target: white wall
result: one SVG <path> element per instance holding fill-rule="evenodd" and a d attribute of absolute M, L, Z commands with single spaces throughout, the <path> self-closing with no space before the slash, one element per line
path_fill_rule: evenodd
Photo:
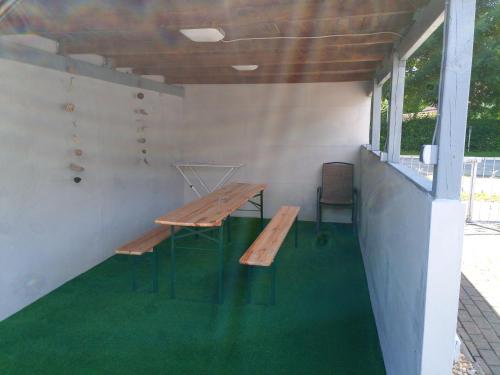
<path fill-rule="evenodd" d="M 183 160 L 188 161 L 210 161 L 224 163 L 232 162 L 245 164 L 234 177 L 232 181 L 246 181 L 269 184 L 265 194 L 265 217 L 272 216 L 280 205 L 293 204 L 301 206 L 300 220 L 315 220 L 316 189 L 320 182 L 320 170 L 323 162 L 340 161 L 358 163 L 360 145 L 368 142 L 370 109 L 370 98 L 367 94 L 367 84 L 360 82 L 348 83 L 333 83 L 254 85 L 187 85 L 185 97 L 185 124 L 183 136 Z M 193 192 L 186 188 L 186 201 L 195 198 Z M 350 213 L 345 212 L 337 220 L 350 220 Z M 328 220 L 328 211 L 324 216 Z"/>
<path fill-rule="evenodd" d="M 181 204 L 183 197 L 183 181 L 170 165 L 179 156 L 178 141 L 182 124 L 182 98 L 16 62 L 0 59 L 0 173 L 0 321 L 75 276 L 101 262 L 113 254 L 113 249 L 153 225 L 154 218 Z M 85 167 L 85 172 L 76 173 L 68 168 L 71 162 Z M 62 106 L 72 102 L 76 108 L 74 112 L 65 112 Z M 142 148 L 147 150 L 148 167 L 142 160 Z M 75 148 L 83 149 L 82 158 L 72 154 Z M 78 185 L 72 181 L 76 174 L 84 179 Z M 134 109 L 145 109 L 147 116 L 135 113 Z M 141 101 L 134 96 L 142 91 L 146 97 Z M 136 140 L 143 137 L 147 139 L 144 145 Z M 147 126 L 144 132 L 139 131 L 141 126 Z"/>
<path fill-rule="evenodd" d="M 430 191 L 430 182 L 403 167 L 391 165 L 381 161 L 377 155 L 363 148 L 361 152 L 361 187 L 360 242 L 370 294 L 381 346 L 388 375 L 434 375 L 451 373 L 458 304 L 458 296 L 460 275 L 461 239 L 464 215 L 460 201 L 433 200 Z"/>

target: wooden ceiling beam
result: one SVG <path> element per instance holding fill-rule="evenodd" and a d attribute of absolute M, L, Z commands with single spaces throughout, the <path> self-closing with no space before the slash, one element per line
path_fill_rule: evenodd
<path fill-rule="evenodd" d="M 318 73 L 323 71 L 328 72 L 351 72 L 356 71 L 363 72 L 372 71 L 376 69 L 379 64 L 375 61 L 367 61 L 363 62 L 353 62 L 314 64 L 268 65 L 259 66 L 258 70 L 247 73 L 270 75 L 281 74 L 297 74 Z M 218 66 L 206 67 L 190 66 L 166 67 L 159 65 L 142 68 L 138 68 L 134 69 L 134 73 L 139 75 L 148 74 L 155 74 L 169 76 L 204 75 L 217 75 L 234 74 L 235 70 L 229 66 Z"/>
<path fill-rule="evenodd" d="M 116 67 L 124 66 L 138 68 L 143 67 L 163 65 L 166 67 L 187 66 L 197 66 L 201 67 L 214 66 L 227 66 L 243 64 L 271 65 L 288 64 L 320 63 L 341 62 L 370 61 L 382 61 L 389 47 L 371 46 L 363 46 L 359 47 L 352 46 L 348 47 L 333 47 L 315 50 L 294 50 L 289 53 L 278 53 L 269 51 L 249 53 L 245 52 L 236 54 L 232 53 L 217 54 L 218 53 L 163 54 L 142 56 L 140 55 L 127 55 L 111 56 Z"/>
<path fill-rule="evenodd" d="M 92 53 L 109 56 L 116 55 L 145 55 L 167 53 L 179 53 L 200 52 L 212 53 L 217 52 L 238 53 L 242 51 L 249 52 L 268 50 L 282 51 L 289 49 L 316 49 L 334 46 L 338 46 L 390 44 L 395 42 L 400 38 L 395 34 L 389 32 L 384 34 L 352 36 L 344 36 L 321 39 L 312 39 L 258 40 L 234 43 L 194 43 L 184 38 L 173 43 L 166 39 L 156 38 L 152 40 L 135 40 L 131 41 L 124 38 L 111 37 L 95 38 L 82 38 L 82 40 L 68 40 L 61 43 L 61 52 L 65 54 L 84 53 Z"/>
<path fill-rule="evenodd" d="M 331 74 L 332 73 L 324 74 L 323 73 L 303 76 L 281 76 L 251 77 L 234 75 L 236 76 L 201 76 L 179 77 L 165 77 L 165 82 L 169 84 L 247 84 L 270 83 L 296 83 L 319 82 L 336 82 L 359 81 L 369 81 L 373 80 L 374 74 L 373 72 L 367 72 L 363 73 Z"/>

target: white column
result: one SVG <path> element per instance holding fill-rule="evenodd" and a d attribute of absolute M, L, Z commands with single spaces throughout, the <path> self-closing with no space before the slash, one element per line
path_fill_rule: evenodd
<path fill-rule="evenodd" d="M 380 151 L 380 140 L 381 118 L 381 109 L 382 89 L 382 85 L 378 85 L 375 79 L 373 83 L 372 105 L 372 109 L 371 134 L 371 145 L 373 151 Z"/>
<path fill-rule="evenodd" d="M 436 198 L 449 199 L 460 199 L 462 167 L 465 140 L 473 46 L 475 13 L 475 0 L 448 0 L 446 6 L 444 33 L 444 42 L 439 95 L 438 115 L 435 142 L 438 146 L 438 162 L 434 169 L 433 188 L 433 193 Z"/>
<path fill-rule="evenodd" d="M 394 52 L 392 62 L 391 85 L 390 113 L 387 146 L 388 161 L 398 163 L 400 159 L 401 140 L 404 94 L 404 86 L 405 76 L 406 60 L 401 60 L 397 52 Z"/>

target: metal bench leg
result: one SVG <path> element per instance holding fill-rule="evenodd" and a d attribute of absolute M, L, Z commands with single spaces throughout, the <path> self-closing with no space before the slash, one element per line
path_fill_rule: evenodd
<path fill-rule="evenodd" d="M 247 284 L 245 300 L 247 304 L 250 304 L 251 302 L 251 286 L 252 272 L 252 268 L 251 266 L 247 266 L 247 271 L 246 269 L 247 277 Z"/>
<path fill-rule="evenodd" d="M 176 271 L 175 250 L 175 226 L 171 226 L 171 250 L 170 248 L 171 254 L 171 270 L 170 291 L 170 297 L 175 300 L 175 289 Z"/>
<path fill-rule="evenodd" d="M 137 283 L 136 279 L 138 256 L 134 255 L 130 255 L 131 259 L 131 276 L 132 290 L 135 291 L 136 291 L 137 287 Z"/>
<path fill-rule="evenodd" d="M 224 223 L 222 223 L 219 229 L 218 249 L 219 251 L 219 267 L 218 290 L 218 303 L 222 305 L 223 299 L 223 280 L 224 258 L 224 238 L 223 233 Z"/>
<path fill-rule="evenodd" d="M 260 218 L 261 230 L 265 229 L 264 228 L 264 219 L 263 214 L 264 206 L 263 195 L 263 191 L 261 191 L 260 194 Z"/>
<path fill-rule="evenodd" d="M 276 284 L 276 264 L 275 266 L 276 261 L 274 261 L 271 266 L 271 290 L 270 301 L 270 305 L 275 305 Z"/>
<path fill-rule="evenodd" d="M 299 247 L 298 246 L 298 215 L 295 219 L 295 248 Z"/>
<path fill-rule="evenodd" d="M 157 293 L 158 291 L 158 257 L 159 257 L 157 248 L 153 248 L 153 252 L 152 257 L 153 255 L 152 264 L 153 271 L 152 274 L 152 286 L 153 292 Z"/>

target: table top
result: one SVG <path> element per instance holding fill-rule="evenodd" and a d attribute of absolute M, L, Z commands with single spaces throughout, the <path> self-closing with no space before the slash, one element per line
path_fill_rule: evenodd
<path fill-rule="evenodd" d="M 216 190 L 209 194 L 189 203 L 162 216 L 154 221 L 158 224 L 180 226 L 203 227 L 209 227 L 220 226 L 223 220 L 246 203 L 253 197 L 258 194 L 266 188 L 266 184 L 234 183 L 230 183 Z"/>

